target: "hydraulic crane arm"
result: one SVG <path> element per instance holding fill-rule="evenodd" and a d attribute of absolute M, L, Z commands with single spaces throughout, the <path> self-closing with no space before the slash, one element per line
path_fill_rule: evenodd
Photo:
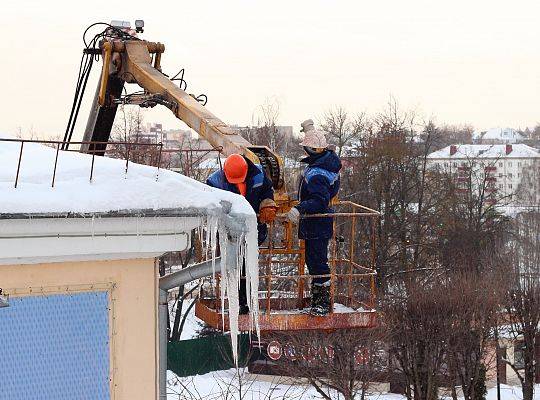
<path fill-rule="evenodd" d="M 100 83 L 94 100 L 94 104 L 84 137 L 84 141 L 108 141 L 117 107 L 124 82 L 136 83 L 144 89 L 144 95 L 134 96 L 129 99 L 130 104 L 149 105 L 161 104 L 167 107 L 180 119 L 216 148 L 220 148 L 224 155 L 240 153 L 256 163 L 261 163 L 267 171 L 276 189 L 283 188 L 283 168 L 281 158 L 265 146 L 254 146 L 213 114 L 160 71 L 160 61 L 164 48 L 164 44 L 137 40 L 105 40 L 100 45 L 104 62 Z M 92 145 L 84 147 L 83 151 L 103 154 L 106 146 Z M 154 53 L 154 65 L 152 58 Z"/>

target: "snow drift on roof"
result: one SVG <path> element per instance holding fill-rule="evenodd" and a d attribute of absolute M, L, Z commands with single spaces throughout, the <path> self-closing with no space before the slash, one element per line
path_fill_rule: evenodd
<path fill-rule="evenodd" d="M 507 149 L 505 144 L 486 145 L 484 144 L 468 144 L 464 145 L 452 145 L 456 147 L 456 153 L 450 156 L 450 150 L 452 146 L 448 146 L 440 150 L 434 152 L 428 155 L 428 158 L 435 159 L 450 159 L 479 158 L 536 158 L 540 157 L 540 152 L 534 148 L 524 144 L 513 144 L 510 154 L 506 154 Z"/>
<path fill-rule="evenodd" d="M 54 189 L 51 186 L 56 150 L 36 143 L 25 143 L 19 175 L 18 188 L 14 188 L 15 179 L 20 148 L 20 143 L 0 141 L 0 185 L 2 196 L 0 204 L 0 213 L 98 213 L 125 210 L 191 209 L 200 210 L 202 214 L 210 214 L 223 208 L 219 201 L 226 200 L 232 204 L 231 212 L 235 214 L 254 215 L 253 211 L 249 204 L 242 196 L 209 187 L 199 182 L 174 172 L 157 168 L 131 163 L 126 174 L 126 161 L 96 156 L 94 161 L 93 180 L 89 181 L 92 159 L 90 155 L 73 152 L 59 152 Z"/>

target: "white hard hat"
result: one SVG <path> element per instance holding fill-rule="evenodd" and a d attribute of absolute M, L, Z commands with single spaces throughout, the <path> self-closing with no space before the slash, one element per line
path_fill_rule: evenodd
<path fill-rule="evenodd" d="M 302 132 L 306 132 L 310 130 L 314 130 L 314 123 L 312 119 L 308 119 L 301 123 L 302 128 L 301 131 Z"/>
<path fill-rule="evenodd" d="M 313 120 L 309 119 L 301 124 L 304 135 L 304 139 L 299 145 L 314 148 L 327 148 L 328 144 L 326 138 L 326 132 L 319 130 L 315 129 Z"/>

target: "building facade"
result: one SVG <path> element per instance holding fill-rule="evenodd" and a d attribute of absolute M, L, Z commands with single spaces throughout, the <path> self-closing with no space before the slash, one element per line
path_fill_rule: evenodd
<path fill-rule="evenodd" d="M 138 164 L 115 159 L 53 149 L 40 144 L 0 138 L 0 189 L 3 193 L 0 207 L 0 399 L 72 399 L 126 400 L 166 398 L 167 293 L 160 288 L 157 258 L 165 253 L 187 250 L 194 229 L 207 229 L 207 217 L 219 218 L 220 226 L 244 227 L 248 217 L 256 230 L 255 216 L 249 204 L 241 196 L 209 187 L 173 172 Z M 157 296 L 165 292 L 165 300 Z"/>
<path fill-rule="evenodd" d="M 472 178 L 474 185 L 484 185 L 492 198 L 509 204 L 532 205 L 536 204 L 540 197 L 540 190 L 538 183 L 534 184 L 534 179 L 540 166 L 540 151 L 524 144 L 498 144 L 492 145 L 476 144 L 468 145 L 451 145 L 428 155 L 430 168 L 434 168 L 454 175 L 458 181 L 464 183 Z"/>

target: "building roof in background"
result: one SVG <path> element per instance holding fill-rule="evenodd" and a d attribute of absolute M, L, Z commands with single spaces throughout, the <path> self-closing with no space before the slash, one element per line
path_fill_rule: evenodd
<path fill-rule="evenodd" d="M 510 128 L 498 128 L 492 128 L 486 131 L 475 131 L 473 134 L 473 140 L 483 140 L 498 141 L 502 143 L 515 143 L 525 139 L 521 134 L 514 129 Z"/>
<path fill-rule="evenodd" d="M 511 146 L 511 151 L 507 154 L 507 145 L 503 144 L 496 144 L 492 145 L 482 144 L 462 144 L 460 145 L 451 145 L 429 154 L 427 158 L 434 159 L 454 159 L 477 158 L 540 158 L 540 151 L 534 148 L 524 144 L 513 144 L 508 146 Z M 455 149 L 455 153 L 451 154 L 452 147 Z"/>
<path fill-rule="evenodd" d="M 56 150 L 37 143 L 25 143 L 19 173 L 18 187 L 14 188 L 15 177 L 21 144 L 17 142 L 0 141 L 0 190 L 2 194 L 0 205 L 0 214 L 29 214 L 70 213 L 91 214 L 135 210 L 190 210 L 205 215 L 223 210 L 222 199 L 232 204 L 231 212 L 235 214 L 250 215 L 254 211 L 242 196 L 212 188 L 204 184 L 174 172 L 134 163 L 130 163 L 126 174 L 126 161 L 104 157 L 95 157 L 92 183 L 89 178 L 92 164 L 92 156 L 76 152 L 59 152 L 55 181 L 55 187 L 51 187 L 56 154 Z"/>
<path fill-rule="evenodd" d="M 196 168 L 201 169 L 216 170 L 220 168 L 220 163 L 218 157 L 211 157 L 201 161 L 199 164 L 194 166 Z M 221 165 L 224 162 L 226 157 L 222 157 L 221 161 Z"/>

